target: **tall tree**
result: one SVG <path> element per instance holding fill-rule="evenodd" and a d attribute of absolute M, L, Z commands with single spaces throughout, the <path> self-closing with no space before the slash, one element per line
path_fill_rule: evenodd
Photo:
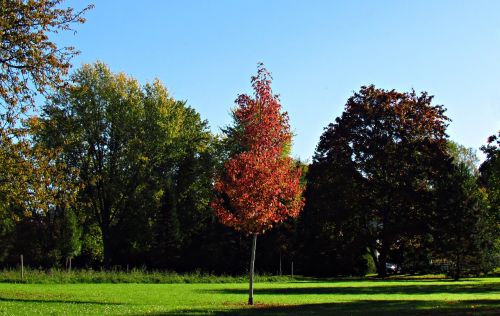
<path fill-rule="evenodd" d="M 63 207 L 75 201 L 79 187 L 75 180 L 78 176 L 78 170 L 66 164 L 59 159 L 60 150 L 56 148 L 48 148 L 40 144 L 36 144 L 32 142 L 31 134 L 40 128 L 39 119 L 31 118 L 28 127 L 20 127 L 13 129 L 15 138 L 4 137 L 0 136 L 0 219 L 0 231 L 8 235 L 15 232 L 16 223 L 23 221 L 32 223 L 39 222 L 50 212 L 55 208 Z M 4 249 L 10 247 L 6 244 Z"/>
<path fill-rule="evenodd" d="M 489 213 L 491 217 L 496 238 L 494 238 L 494 246 L 493 255 L 497 266 L 500 265 L 500 187 L 500 130 L 497 135 L 493 135 L 488 138 L 488 144 L 480 148 L 486 154 L 486 158 L 479 168 L 480 174 L 480 185 L 486 192 L 490 208 Z"/>
<path fill-rule="evenodd" d="M 344 234 L 357 234 L 365 239 L 380 276 L 386 276 L 386 263 L 390 251 L 398 247 L 402 239 L 417 235 L 426 230 L 426 219 L 427 203 L 433 193 L 433 184 L 448 167 L 449 159 L 446 149 L 447 144 L 445 131 L 448 118 L 444 114 L 444 107 L 431 105 L 432 98 L 425 93 L 418 95 L 413 91 L 409 93 L 402 93 L 378 89 L 373 86 L 364 86 L 348 100 L 341 117 L 327 127 L 319 142 L 310 171 L 311 199 L 318 208 L 317 212 L 339 214 L 339 220 L 347 225 L 356 227 L 354 231 L 331 227 L 337 236 Z M 329 205 L 331 198 L 337 200 Z M 330 195 L 330 190 L 336 194 Z"/>
<path fill-rule="evenodd" d="M 497 216 L 497 220 L 500 219 L 500 130 L 497 135 L 493 135 L 488 138 L 488 144 L 480 148 L 486 154 L 486 158 L 479 168 L 481 185 L 487 190 L 491 206 L 496 209 Z"/>
<path fill-rule="evenodd" d="M 255 93 L 253 98 L 245 94 L 239 95 L 236 100 L 237 108 L 233 111 L 234 127 L 232 131 L 239 148 L 237 152 L 232 154 L 224 166 L 224 170 L 215 183 L 215 190 L 217 197 L 213 200 L 212 205 L 219 220 L 224 224 L 252 236 L 252 248 L 250 266 L 249 304 L 253 305 L 253 283 L 256 243 L 257 236 L 289 217 L 297 217 L 303 205 L 303 201 L 301 197 L 302 189 L 300 185 L 300 170 L 288 155 L 292 136 L 289 125 L 287 112 L 282 113 L 279 98 L 271 92 L 271 74 L 260 63 L 257 75 L 251 78 L 252 86 Z"/>
<path fill-rule="evenodd" d="M 437 193 L 437 211 L 433 220 L 433 224 L 435 259 L 443 259 L 449 264 L 450 272 L 454 279 L 459 279 L 464 273 L 487 272 L 491 267 L 491 257 L 495 235 L 492 224 L 492 219 L 489 212 L 485 191 L 479 188 L 476 176 L 463 161 L 457 161 L 450 172 L 436 185 Z"/>
<path fill-rule="evenodd" d="M 185 102 L 174 100 L 163 85 L 158 81 L 142 86 L 134 79 L 122 74 L 114 74 L 102 62 L 91 65 L 85 65 L 72 76 L 73 84 L 45 107 L 44 128 L 39 135 L 41 142 L 62 148 L 61 157 L 67 164 L 80 170 L 79 180 L 84 186 L 78 197 L 79 206 L 75 210 L 82 222 L 97 224 L 100 229 L 105 265 L 128 263 L 135 258 L 142 257 L 140 264 L 151 263 L 144 260 L 147 254 L 154 258 L 158 257 L 154 252 L 164 257 L 174 257 L 179 255 L 176 248 L 182 240 L 179 234 L 184 231 L 189 231 L 189 227 L 180 227 L 178 202 L 180 193 L 178 184 L 180 168 L 187 157 L 201 158 L 212 140 L 207 125 L 192 108 L 186 106 Z M 193 200 L 205 201 L 204 212 L 208 213 L 208 200 L 209 186 L 204 189 L 197 188 L 193 193 Z M 186 183 L 196 183 L 213 171 L 207 168 L 205 176 L 182 180 Z M 189 205 L 182 211 L 197 212 L 204 206 L 193 207 Z"/>
<path fill-rule="evenodd" d="M 80 253 L 81 249 L 81 227 L 78 222 L 76 215 L 71 208 L 67 207 L 68 208 L 61 209 L 61 213 L 57 225 L 58 231 L 56 235 L 57 238 L 58 248 L 62 258 L 64 258 L 66 268 L 71 269 L 71 263 L 72 259 Z"/>
<path fill-rule="evenodd" d="M 152 84 L 146 85 L 144 89 L 145 122 L 144 123 L 143 152 L 148 162 L 143 172 L 143 178 L 147 179 L 149 194 L 158 198 L 156 210 L 151 218 L 153 239 L 153 245 L 150 257 L 154 260 L 153 264 L 157 267 L 173 269 L 183 269 L 184 264 L 198 267 L 203 263 L 197 262 L 187 262 L 186 256 L 194 257 L 186 250 L 194 243 L 199 243 L 199 235 L 205 228 L 206 222 L 212 215 L 209 205 L 211 193 L 211 185 L 214 171 L 211 161 L 212 157 L 211 148 L 213 138 L 208 129 L 208 123 L 202 120 L 197 112 L 183 101 L 177 101 L 173 99 L 163 85 L 157 81 Z M 149 199 L 141 199 L 143 203 Z"/>
<path fill-rule="evenodd" d="M 117 221 L 129 196 L 135 188 L 135 174 L 139 169 L 133 167 L 134 152 L 133 147 L 134 132 L 138 129 L 138 114 L 141 110 L 141 95 L 140 84 L 123 74 L 115 75 L 103 64 L 99 63 L 92 66 L 85 65 L 72 76 L 73 85 L 54 98 L 46 108 L 46 139 L 48 145 L 62 146 L 64 158 L 68 164 L 79 169 L 81 182 L 85 187 L 80 197 L 80 202 L 90 208 L 94 219 L 100 225 L 103 241 L 105 265 L 111 264 L 111 228 Z"/>
<path fill-rule="evenodd" d="M 52 206 L 66 203 L 62 201 L 75 189 L 65 177 L 76 170 L 68 170 L 57 161 L 58 148 L 46 148 L 32 143 L 31 133 L 38 127 L 38 119 L 31 117 L 36 111 L 35 99 L 37 95 L 47 96 L 52 91 L 64 86 L 64 77 L 71 65 L 70 60 L 78 53 L 73 47 L 59 47 L 50 37 L 56 33 L 71 30 L 72 25 L 84 22 L 83 14 L 93 6 L 88 6 L 79 12 L 71 8 L 60 8 L 62 0 L 45 1 L 1 0 L 0 5 L 0 184 L 0 217 L 5 219 L 0 224 L 4 228 L 13 227 L 12 223 L 19 221 L 24 215 L 30 216 L 43 210 L 45 212 Z"/>
<path fill-rule="evenodd" d="M 361 180 L 353 168 L 349 168 L 349 164 L 341 163 L 337 155 L 335 162 L 329 161 L 314 161 L 309 168 L 307 175 L 307 185 L 304 196 L 307 202 L 299 219 L 299 233 L 301 237 L 299 243 L 300 255 L 297 261 L 297 269 L 301 274 L 319 276 L 348 275 L 364 275 L 367 268 L 363 255 L 367 253 L 367 247 L 366 232 L 362 229 L 364 221 L 362 215 L 363 202 L 359 197 Z"/>

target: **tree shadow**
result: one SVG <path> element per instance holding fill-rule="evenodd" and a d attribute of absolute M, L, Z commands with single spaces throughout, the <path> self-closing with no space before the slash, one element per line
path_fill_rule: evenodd
<path fill-rule="evenodd" d="M 374 301 L 362 300 L 364 301 L 330 303 L 295 305 L 272 305 L 258 304 L 254 306 L 232 305 L 228 304 L 228 310 L 215 310 L 211 311 L 199 309 L 181 310 L 171 312 L 152 314 L 156 316 L 164 315 L 175 316 L 213 315 L 216 316 L 226 316 L 233 315 L 237 316 L 272 315 L 280 316 L 291 315 L 316 315 L 320 316 L 341 315 L 364 315 L 420 315 L 424 316 L 445 315 L 449 316 L 456 315 L 498 315 L 500 312 L 500 300 L 475 300 L 451 302 L 437 301 L 410 301 L 392 300 L 388 301 L 384 300 Z"/>
<path fill-rule="evenodd" d="M 375 275 L 369 276 L 345 276 L 323 277 L 303 276 L 299 275 L 293 277 L 293 281 L 288 281 L 288 283 L 316 283 L 335 282 L 358 281 L 380 282 L 387 283 L 416 282 L 433 283 L 437 282 L 442 283 L 456 283 L 462 281 L 477 281 L 477 277 L 466 277 L 456 280 L 450 277 L 429 275 L 407 274 L 394 274 L 384 277 L 380 277 Z M 483 279 L 487 279 L 491 277 L 496 278 L 495 274 L 482 277 Z"/>
<path fill-rule="evenodd" d="M 11 302 L 32 303 L 56 303 L 61 304 L 59 303 L 76 304 L 82 304 L 103 305 L 125 305 L 122 303 L 110 302 L 88 301 L 66 300 L 54 299 L 32 299 L 12 298 L 0 297 L 0 302 Z"/>
<path fill-rule="evenodd" d="M 500 294 L 499 284 L 494 282 L 490 283 L 487 282 L 479 284 L 434 284 L 430 283 L 422 284 L 418 284 L 378 286 L 366 286 L 362 287 L 356 286 L 330 286 L 308 287 L 285 287 L 259 288 L 257 284 L 254 290 L 254 294 L 271 295 L 327 295 L 332 294 L 336 295 L 379 294 L 408 294 L 419 295 L 443 293 L 458 294 L 464 294 L 487 293 L 496 292 Z M 220 294 L 245 294 L 249 291 L 246 289 L 228 288 L 226 289 L 219 289 L 203 290 L 204 293 L 208 292 Z"/>

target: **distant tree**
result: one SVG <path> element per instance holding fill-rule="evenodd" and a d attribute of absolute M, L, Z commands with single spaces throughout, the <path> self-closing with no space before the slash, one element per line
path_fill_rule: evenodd
<path fill-rule="evenodd" d="M 62 213 L 58 221 L 58 234 L 56 235 L 58 247 L 62 257 L 65 259 L 65 264 L 66 268 L 71 269 L 71 262 L 74 257 L 80 254 L 82 245 L 81 239 L 82 229 L 76 215 L 72 209 L 68 207 L 69 208 L 62 209 Z"/>
<path fill-rule="evenodd" d="M 133 141 L 139 128 L 139 116 L 141 105 L 141 93 L 140 86 L 136 81 L 121 74 L 115 76 L 102 62 L 94 65 L 85 65 L 72 76 L 73 85 L 52 98 L 52 102 L 44 108 L 44 128 L 38 136 L 47 147 L 62 147 L 61 158 L 69 165 L 80 170 L 79 181 L 85 187 L 79 196 L 79 202 L 91 211 L 89 215 L 100 225 L 103 240 L 105 265 L 109 265 L 111 258 L 111 228 L 120 217 L 124 207 L 120 204 L 126 202 L 137 184 L 134 176 L 140 169 L 134 165 L 134 156 Z"/>
<path fill-rule="evenodd" d="M 147 161 L 141 174 L 148 184 L 145 189 L 141 189 L 138 209 L 143 209 L 144 218 L 148 218 L 147 213 L 154 209 L 150 219 L 153 238 L 150 256 L 154 261 L 153 266 L 181 270 L 191 266 L 194 270 L 204 264 L 187 249 L 195 248 L 200 244 L 213 215 L 209 205 L 212 193 L 211 188 L 214 172 L 212 147 L 214 139 L 209 130 L 208 125 L 193 108 L 187 106 L 185 101 L 174 100 L 162 84 L 157 81 L 144 87 L 144 102 L 145 114 L 141 149 Z M 131 224 L 137 226 L 137 218 Z M 149 247 L 145 242 L 144 247 Z M 188 258 L 193 258 L 190 263 Z"/>
<path fill-rule="evenodd" d="M 360 190 L 360 181 L 354 168 L 350 168 L 348 161 L 341 161 L 339 155 L 331 160 L 314 160 L 310 166 L 307 175 L 307 186 L 304 194 L 307 202 L 299 218 L 298 233 L 301 237 L 299 241 L 300 255 L 297 261 L 297 268 L 301 274 L 319 276 L 348 275 L 364 275 L 367 269 L 367 262 L 362 258 L 367 252 L 367 238 L 366 233 L 363 229 L 364 221 L 361 210 L 363 206 L 363 200 L 358 197 Z"/>
<path fill-rule="evenodd" d="M 495 258 L 497 267 L 500 263 L 500 130 L 497 135 L 493 135 L 488 138 L 488 144 L 480 148 L 486 154 L 486 158 L 479 168 L 480 174 L 480 185 L 486 192 L 490 208 L 490 215 L 492 218 L 495 234 L 496 232 L 496 238 L 494 238 L 495 246 L 493 254 Z"/>
<path fill-rule="evenodd" d="M 286 113 L 281 113 L 281 107 L 278 97 L 271 92 L 271 77 L 269 73 L 263 66 L 259 64 L 257 76 L 252 77 L 252 83 L 255 93 L 254 99 L 246 94 L 239 95 L 236 101 L 237 107 L 233 112 L 234 123 L 233 136 L 238 144 L 237 151 L 230 156 L 215 184 L 215 190 L 217 197 L 212 201 L 212 205 L 219 220 L 224 224 L 252 236 L 252 249 L 249 275 L 250 273 L 249 304 L 253 305 L 253 281 L 256 241 L 258 236 L 289 217 L 297 217 L 303 205 L 301 196 L 302 190 L 300 183 L 300 170 L 288 155 L 292 137 Z"/>
<path fill-rule="evenodd" d="M 342 160 L 341 156 L 335 156 L 335 163 L 330 160 L 314 161 L 309 167 L 306 178 L 307 186 L 304 194 L 307 202 L 299 218 L 298 233 L 301 237 L 298 241 L 300 252 L 297 262 L 297 268 L 301 274 L 319 276 L 348 275 L 364 275 L 368 269 L 368 263 L 366 259 L 367 249 L 367 236 L 363 229 L 364 223 L 361 211 L 363 201 L 357 198 L 359 181 L 355 169 L 350 166 L 347 160 Z"/>
<path fill-rule="evenodd" d="M 81 186 L 77 181 L 79 170 L 67 164 L 59 158 L 60 149 L 48 147 L 33 142 L 33 135 L 38 129 L 39 119 L 31 119 L 30 126 L 22 129 L 30 129 L 24 132 L 16 139 L 4 138 L 0 140 L 0 238 L 4 237 L 11 242 L 1 242 L 4 254 L 20 254 L 26 247 L 13 247 L 17 235 L 16 231 L 23 229 L 38 233 L 49 234 L 50 228 L 46 223 L 54 209 L 62 208 L 75 202 Z M 44 237 L 40 236 L 38 241 L 40 246 L 47 240 L 47 245 L 52 243 L 48 234 Z M 50 257 L 47 253 L 41 250 L 40 253 Z M 36 248 L 34 241 L 31 248 Z"/>
<path fill-rule="evenodd" d="M 443 259 L 449 264 L 450 273 L 456 281 L 465 273 L 476 273 L 489 271 L 492 267 L 492 257 L 496 235 L 485 191 L 479 188 L 476 175 L 471 171 L 466 163 L 457 161 L 450 172 L 443 178 L 441 183 L 437 183 L 438 203 L 436 217 L 433 221 L 434 233 L 434 244 L 437 251 L 434 258 Z"/>
<path fill-rule="evenodd" d="M 500 130 L 497 135 L 493 135 L 488 138 L 488 144 L 480 148 L 486 154 L 486 158 L 479 168 L 481 185 L 487 190 L 489 202 L 492 207 L 496 209 L 497 219 L 500 217 Z"/>
<path fill-rule="evenodd" d="M 363 87 L 348 100 L 341 117 L 327 127 L 320 139 L 310 170 L 311 177 L 308 179 L 309 193 L 306 197 L 314 203 L 312 211 L 322 214 L 320 218 L 330 219 L 327 223 L 331 223 L 328 234 L 339 237 L 343 235 L 353 234 L 365 239 L 380 276 L 386 276 L 386 264 L 389 252 L 399 247 L 401 240 L 418 235 L 428 230 L 426 221 L 434 188 L 434 184 L 449 167 L 449 157 L 446 149 L 447 141 L 445 131 L 448 118 L 444 115 L 445 109 L 441 106 L 431 105 L 432 98 L 425 93 L 417 94 L 413 91 L 409 93 L 400 93 L 393 90 L 389 91 L 369 86 Z M 347 226 L 343 229 L 340 223 Z"/>
<path fill-rule="evenodd" d="M 477 176 L 479 172 L 478 167 L 479 163 L 479 159 L 476 154 L 476 151 L 472 148 L 468 148 L 453 141 L 448 141 L 448 150 L 453 159 L 453 162 L 457 165 L 462 164 L 469 170 L 471 174 Z"/>
<path fill-rule="evenodd" d="M 168 260 L 159 258 L 174 258 L 179 256 L 178 248 L 182 246 L 184 232 L 191 232 L 191 228 L 180 221 L 179 212 L 210 214 L 209 201 L 210 185 L 198 186 L 212 176 L 213 170 L 208 168 L 196 177 L 185 177 L 181 191 L 179 172 L 184 169 L 183 164 L 190 157 L 196 162 L 200 161 L 209 146 L 211 138 L 206 122 L 202 121 L 197 113 L 183 102 L 174 100 L 163 85 L 158 81 L 142 86 L 136 80 L 121 73 L 115 75 L 104 63 L 85 65 L 72 76 L 73 84 L 54 98 L 44 109 L 43 129 L 38 133 L 37 139 L 47 146 L 61 147 L 60 159 L 70 166 L 79 169 L 79 182 L 85 187 L 80 192 L 75 210 L 81 222 L 88 226 L 83 232 L 83 254 L 96 257 L 101 251 L 86 248 L 92 245 L 101 246 L 105 266 L 121 263 L 149 264 L 158 259 L 164 268 L 174 268 Z M 192 200 L 199 204 L 179 203 L 191 184 Z M 102 243 L 95 243 L 97 237 L 102 238 Z M 94 225 L 99 227 L 100 232 L 96 233 Z"/>
<path fill-rule="evenodd" d="M 104 259 L 103 243 L 101 230 L 97 223 L 90 217 L 85 217 L 78 214 L 79 220 L 82 216 L 84 221 L 82 224 L 81 237 L 81 251 L 79 256 L 79 260 L 81 264 L 87 267 L 100 267 Z"/>

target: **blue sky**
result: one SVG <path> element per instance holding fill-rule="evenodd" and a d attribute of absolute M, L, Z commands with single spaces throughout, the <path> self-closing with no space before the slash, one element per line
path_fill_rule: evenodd
<path fill-rule="evenodd" d="M 255 74 L 257 62 L 263 62 L 274 76 L 273 90 L 280 95 L 283 108 L 289 112 L 292 128 L 295 134 L 293 155 L 304 160 L 310 159 L 324 127 L 342 113 L 347 98 L 364 85 L 372 84 L 385 89 L 426 91 L 435 96 L 435 104 L 444 104 L 451 121 L 448 131 L 451 139 L 469 147 L 478 148 L 485 143 L 487 137 L 500 130 L 500 1 L 461 0 L 397 1 L 249 1 L 238 0 L 160 1 L 94 0 L 95 8 L 86 15 L 87 23 L 77 27 L 77 34 L 69 33 L 56 39 L 61 44 L 74 46 L 82 52 L 74 61 L 75 67 L 98 60 L 107 63 L 114 72 L 122 71 L 144 82 L 160 78 L 176 99 L 187 100 L 209 123 L 214 132 L 231 122 L 230 110 L 238 93 L 251 93 L 250 77 Z M 64 3 L 80 9 L 85 2 L 74 0 Z"/>

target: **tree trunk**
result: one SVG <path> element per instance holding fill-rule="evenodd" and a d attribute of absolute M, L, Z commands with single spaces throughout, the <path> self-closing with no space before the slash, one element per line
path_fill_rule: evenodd
<path fill-rule="evenodd" d="M 101 226 L 102 238 L 103 242 L 104 268 L 106 269 L 110 269 L 111 265 L 111 244 L 110 246 L 111 237 L 110 239 L 108 228 L 102 227 Z"/>
<path fill-rule="evenodd" d="M 461 273 L 461 260 L 460 255 L 457 251 L 456 258 L 455 267 L 454 280 L 459 280 Z"/>
<path fill-rule="evenodd" d="M 256 248 L 257 234 L 252 235 L 252 242 L 251 259 L 250 263 L 249 280 L 249 294 L 248 305 L 252 305 L 254 304 L 253 299 L 253 282 L 254 274 L 255 258 Z"/>
<path fill-rule="evenodd" d="M 375 265 L 376 271 L 377 273 L 379 268 L 379 263 L 378 258 L 377 251 L 375 246 L 369 246 L 368 249 L 370 255 Z"/>
<path fill-rule="evenodd" d="M 378 261 L 377 268 L 377 273 L 379 277 L 386 277 L 387 275 L 386 262 L 387 264 L 387 250 L 385 245 L 382 245 L 378 258 L 377 263 Z"/>
<path fill-rule="evenodd" d="M 282 276 L 282 260 L 281 255 L 281 251 L 280 249 L 279 258 L 279 276 Z"/>

